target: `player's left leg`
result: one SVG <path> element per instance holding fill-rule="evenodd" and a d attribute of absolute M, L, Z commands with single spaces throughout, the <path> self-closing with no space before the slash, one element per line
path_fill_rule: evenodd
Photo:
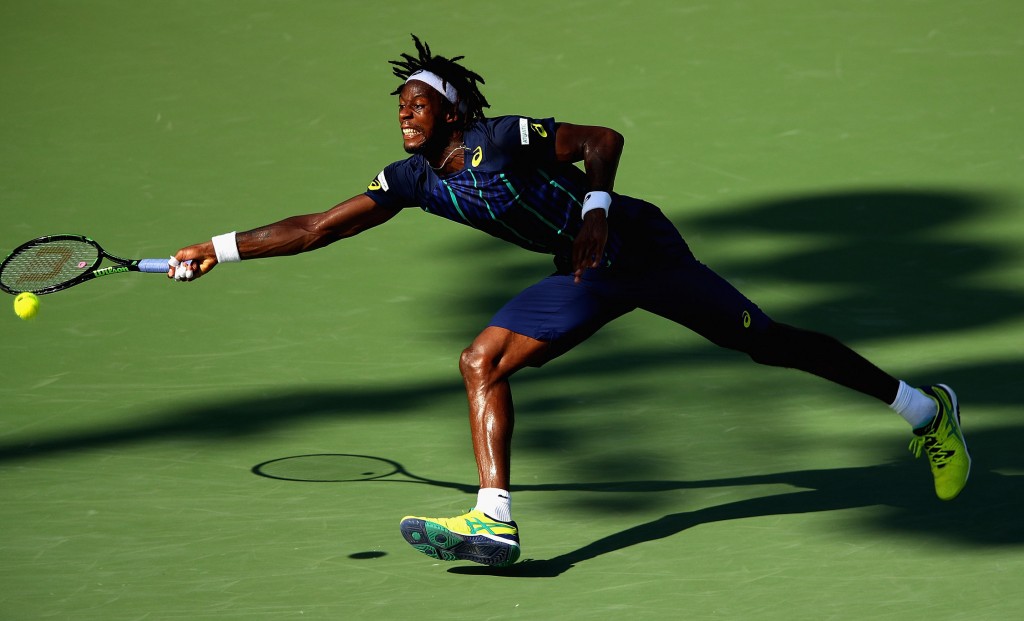
<path fill-rule="evenodd" d="M 760 364 L 802 370 L 875 398 L 887 404 L 911 424 L 915 434 L 911 447 L 917 455 L 927 453 L 934 477 L 937 496 L 945 500 L 953 499 L 965 486 L 970 468 L 970 459 L 959 423 L 959 408 L 954 392 L 943 384 L 915 389 L 887 373 L 833 337 L 775 322 L 730 284 L 705 266 L 697 264 L 691 268 L 677 270 L 663 277 L 674 281 L 663 283 L 639 306 L 682 324 L 721 346 L 744 352 Z"/>
<path fill-rule="evenodd" d="M 746 351 L 757 363 L 802 370 L 879 399 L 903 416 L 912 426 L 915 434 L 910 446 L 916 457 L 927 456 L 933 476 L 936 495 L 943 500 L 952 500 L 963 490 L 969 476 L 971 461 L 960 425 L 960 415 L 957 397 L 951 388 L 942 384 L 914 388 L 886 373 L 842 343 L 829 336 L 773 322 Z"/>

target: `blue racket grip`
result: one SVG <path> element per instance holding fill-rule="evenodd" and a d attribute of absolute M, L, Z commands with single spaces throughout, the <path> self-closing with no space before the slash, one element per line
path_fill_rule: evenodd
<path fill-rule="evenodd" d="M 151 273 L 159 273 L 166 274 L 169 268 L 168 263 L 168 259 L 164 258 L 165 259 L 141 259 L 138 263 L 138 268 L 140 272 Z"/>

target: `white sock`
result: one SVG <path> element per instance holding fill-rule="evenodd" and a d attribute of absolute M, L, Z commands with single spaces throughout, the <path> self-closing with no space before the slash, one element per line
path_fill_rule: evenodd
<path fill-rule="evenodd" d="M 933 419 L 937 413 L 937 406 L 935 401 L 920 391 L 910 386 L 901 380 L 895 401 L 889 406 L 899 414 L 915 429 L 923 427 Z"/>
<path fill-rule="evenodd" d="M 510 494 L 508 491 L 496 488 L 481 488 L 478 493 L 478 498 L 475 509 L 481 511 L 493 519 L 505 522 L 511 522 L 511 503 Z"/>

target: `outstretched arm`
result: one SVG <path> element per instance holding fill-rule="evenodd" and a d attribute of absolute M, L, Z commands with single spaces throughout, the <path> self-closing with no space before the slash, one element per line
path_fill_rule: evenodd
<path fill-rule="evenodd" d="M 589 181 L 591 191 L 608 192 L 612 190 L 619 160 L 624 146 L 624 137 L 610 128 L 563 123 L 558 126 L 555 137 L 556 156 L 560 161 L 573 163 L 582 161 Z M 575 239 L 573 251 L 573 262 L 575 277 L 578 282 L 586 268 L 595 268 L 599 266 L 607 239 L 607 224 L 605 210 L 593 209 L 586 214 L 582 225 Z"/>
<path fill-rule="evenodd" d="M 236 234 L 236 241 L 240 257 L 246 259 L 291 255 L 320 248 L 378 225 L 382 224 L 397 214 L 397 210 L 380 206 L 365 194 L 359 194 L 322 213 L 293 216 L 272 224 Z M 185 280 L 193 280 L 210 271 L 218 263 L 212 240 L 183 248 L 174 255 L 179 262 L 191 261 L 193 276 Z M 174 268 L 168 271 L 168 277 L 174 278 Z"/>

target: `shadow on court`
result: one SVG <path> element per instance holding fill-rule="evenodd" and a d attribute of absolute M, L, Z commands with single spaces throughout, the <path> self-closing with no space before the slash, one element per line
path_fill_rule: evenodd
<path fill-rule="evenodd" d="M 680 228 L 715 237 L 746 233 L 766 239 L 778 238 L 793 239 L 799 251 L 767 253 L 755 259 L 719 260 L 714 267 L 723 273 L 756 283 L 785 281 L 827 287 L 830 297 L 786 311 L 784 322 L 832 333 L 844 340 L 952 332 L 994 324 L 1020 315 L 1024 308 L 1024 298 L 1019 291 L 988 286 L 980 276 L 1014 260 L 1015 251 L 959 234 L 959 228 L 998 217 L 1002 199 L 994 194 L 922 190 L 885 190 L 822 194 L 741 205 L 688 221 Z"/>
<path fill-rule="evenodd" d="M 963 192 L 920 190 L 876 190 L 787 198 L 722 209 L 722 213 L 688 220 L 680 228 L 684 231 L 718 236 L 754 232 L 764 236 L 799 235 L 819 241 L 815 249 L 768 253 L 756 259 L 720 260 L 713 267 L 727 277 L 846 285 L 828 301 L 809 302 L 787 312 L 780 320 L 813 330 L 821 330 L 854 344 L 858 338 L 900 337 L 920 333 L 952 333 L 1020 316 L 1024 301 L 1019 293 L 982 286 L 975 277 L 1010 260 L 1010 250 L 977 242 L 952 241 L 956 228 L 999 211 L 997 196 Z M 0 446 L 0 461 L 174 436 L 229 437 L 258 433 L 303 418 L 392 414 L 415 410 L 429 400 L 461 396 L 461 386 L 455 376 L 451 383 L 414 384 L 385 389 L 346 388 L 337 390 L 301 391 L 179 410 L 162 417 L 152 416 L 134 426 L 103 429 Z M 487 257 L 483 276 L 456 296 L 438 296 L 439 313 L 465 333 L 465 343 L 511 295 L 544 274 L 544 259 L 495 240 L 485 239 L 444 251 Z M 667 377 L 684 377 L 688 369 L 697 368 L 710 356 L 739 356 L 707 345 L 681 352 L 677 347 L 638 348 L 627 343 L 612 343 L 599 332 L 583 354 L 572 352 L 575 364 L 549 367 L 516 382 L 548 382 L 573 377 L 594 378 L 589 396 L 617 393 L 608 380 L 624 373 L 664 372 Z M 950 368 L 951 373 L 933 376 L 953 385 L 964 403 L 1009 404 L 1016 400 L 1012 377 L 1020 377 L 1020 360 L 978 367 Z M 570 401 L 532 405 L 548 410 L 572 406 Z M 447 309 L 445 299 L 457 298 L 457 306 Z M 677 328 L 666 322 L 666 334 Z"/>
<path fill-rule="evenodd" d="M 741 206 L 687 221 L 682 230 L 723 237 L 733 233 L 806 236 L 816 242 L 789 253 L 769 253 L 757 259 L 720 257 L 712 266 L 726 277 L 828 285 L 833 297 L 793 307 L 781 320 L 852 341 L 923 334 L 939 337 L 1017 317 L 1024 305 L 1018 292 L 983 286 L 978 276 L 1009 261 L 1010 250 L 973 241 L 955 241 L 954 228 L 993 214 L 995 198 L 961 193 L 879 191 L 796 198 Z M 513 487 L 515 491 L 554 492 L 634 493 L 776 484 L 791 485 L 796 491 L 674 513 L 609 534 L 551 559 L 528 559 L 505 571 L 459 566 L 450 571 L 520 577 L 551 577 L 604 554 L 677 535 L 703 524 L 767 516 L 820 512 L 874 506 L 889 508 L 867 526 L 969 546 L 1021 545 L 1024 540 L 1020 517 L 1024 508 L 1024 462 L 1018 448 L 1024 441 L 1024 428 L 1015 422 L 973 432 L 967 421 L 966 436 L 976 460 L 971 482 L 959 500 L 942 504 L 933 497 L 924 463 L 837 469 L 800 471 L 703 481 L 637 480 L 613 483 L 581 482 Z M 313 418 L 348 422 L 418 411 L 434 400 L 464 398 L 457 376 L 451 382 L 419 383 L 376 389 L 305 390 L 199 405 L 150 416 L 133 426 L 117 426 L 0 445 L 0 462 L 58 455 L 65 452 L 183 438 L 235 440 Z M 704 364 L 703 354 L 733 356 L 711 347 L 683 352 L 674 347 L 638 348 L 628 343 L 599 342 L 571 365 L 554 365 L 518 380 L 524 384 L 589 378 L 588 398 L 623 398 L 613 378 L 632 373 L 660 373 L 680 377 Z M 448 317 L 469 338 L 506 299 L 538 276 L 535 256 L 528 265 L 518 249 L 504 249 L 488 257 L 478 287 L 468 288 Z M 949 364 L 930 373 L 955 387 L 963 404 L 1006 406 L 1017 402 L 1015 383 L 1024 372 L 1024 359 L 969 365 Z M 574 407 L 572 397 L 529 401 L 531 414 L 543 415 Z M 738 400 L 749 399 L 750 378 L 740 377 L 726 384 Z M 575 433 L 548 420 L 550 427 L 533 439 Z M 437 486 L 467 492 L 474 485 L 436 482 Z M 482 245 L 474 242 L 464 250 L 477 258 Z M 551 447 L 529 442 L 523 447 L 546 451 Z"/>
<path fill-rule="evenodd" d="M 555 577 L 597 556 L 683 534 L 688 530 L 704 524 L 779 515 L 811 513 L 876 506 L 888 508 L 866 521 L 864 528 L 900 533 L 906 536 L 932 538 L 944 546 L 1024 546 L 1024 526 L 1019 517 L 1024 509 L 1024 459 L 1016 449 L 1024 439 L 1024 426 L 983 431 L 968 436 L 975 460 L 969 485 L 955 501 L 943 502 L 936 499 L 930 487 L 930 478 L 922 463 L 906 463 L 853 468 L 799 471 L 702 481 L 642 481 L 578 485 L 513 486 L 515 491 L 651 492 L 773 484 L 790 485 L 800 491 L 760 497 L 671 514 L 602 537 L 583 546 L 549 559 L 527 559 L 506 570 L 472 566 L 451 567 L 451 573 L 531 578 Z"/>
<path fill-rule="evenodd" d="M 958 499 L 947 503 L 935 499 L 924 462 L 912 462 L 905 457 L 889 464 L 849 468 L 807 470 L 707 480 L 640 480 L 513 485 L 512 492 L 590 493 L 607 497 L 622 494 L 659 494 L 677 491 L 773 485 L 786 485 L 796 490 L 671 514 L 612 533 L 550 559 L 526 559 L 511 568 L 499 569 L 464 565 L 451 568 L 452 573 L 509 577 L 555 577 L 588 560 L 623 549 L 685 534 L 688 529 L 711 523 L 781 515 L 813 513 L 870 507 L 884 508 L 863 520 L 863 529 L 898 533 L 903 537 L 930 538 L 945 547 L 999 547 L 1024 545 L 1024 524 L 1018 519 L 1024 507 L 1024 457 L 1014 450 L 1024 439 L 1024 426 L 979 431 L 969 436 L 975 462 L 970 483 Z M 473 494 L 477 486 L 458 482 L 435 480 L 405 470 L 400 463 L 379 457 L 337 454 L 316 454 L 280 458 L 253 467 L 254 474 L 281 480 L 321 483 L 413 483 Z"/>
<path fill-rule="evenodd" d="M 454 378 L 452 382 L 423 383 L 381 388 L 345 388 L 286 392 L 174 409 L 166 414 L 150 413 L 142 421 L 0 444 L 0 462 L 57 456 L 69 452 L 169 440 L 174 438 L 234 441 L 316 418 L 335 423 L 399 415 L 436 407 L 437 400 L 451 400 L 464 409 L 464 391 Z M 627 396 L 614 380 L 624 374 L 664 372 L 686 378 L 688 369 L 697 372 L 706 360 L 699 353 L 678 353 L 670 347 L 638 350 L 624 343 L 588 356 L 577 363 L 537 370 L 513 382 L 517 391 L 530 385 L 561 384 L 568 380 L 588 379 L 587 399 L 620 401 Z M 953 386 L 964 406 L 1005 406 L 1019 403 L 1017 381 L 1024 373 L 1024 359 L 950 367 L 933 371 L 935 377 Z M 570 438 L 579 432 L 569 425 L 559 426 L 557 414 L 579 408 L 578 395 L 566 394 L 521 400 L 529 406 L 519 408 L 523 414 L 517 449 L 544 452 L 566 444 L 556 437 Z M 726 391 L 740 390 L 740 385 L 756 392 L 758 383 L 740 371 L 754 365 L 737 353 L 721 352 L 736 360 L 736 387 Z M 969 441 L 974 441 L 969 419 L 965 430 Z M 543 426 L 542 430 L 531 434 L 531 421 Z M 735 397 L 745 401 L 745 392 Z"/>
<path fill-rule="evenodd" d="M 461 394 L 461 386 L 455 382 L 429 384 L 410 384 L 403 387 L 376 389 L 303 390 L 200 405 L 191 408 L 179 407 L 166 414 L 153 413 L 134 425 L 129 423 L 0 446 L 0 462 L 57 455 L 61 453 L 181 438 L 190 439 L 235 440 L 262 433 L 312 418 L 340 420 L 415 411 L 434 399 Z"/>

